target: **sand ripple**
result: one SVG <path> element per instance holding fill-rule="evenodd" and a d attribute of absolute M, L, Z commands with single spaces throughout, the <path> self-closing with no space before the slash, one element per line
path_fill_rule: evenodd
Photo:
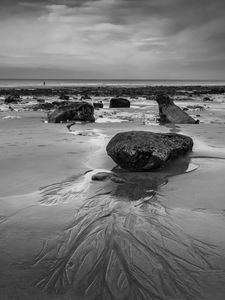
<path fill-rule="evenodd" d="M 63 238 L 47 244 L 35 261 L 35 265 L 41 265 L 46 269 L 46 273 L 36 285 L 50 292 L 63 292 L 71 290 L 83 299 L 200 299 L 200 276 L 206 272 L 210 272 L 222 275 L 225 270 L 215 269 L 212 264 L 211 259 L 219 254 L 215 246 L 192 237 L 187 234 L 176 224 L 171 213 L 157 201 L 157 195 L 152 195 L 148 200 L 137 205 L 136 201 L 129 201 L 108 195 L 98 195 L 88 200 L 76 211 L 73 223 L 65 231 Z"/>
<path fill-rule="evenodd" d="M 215 264 L 215 259 L 221 260 L 221 250 L 215 245 L 195 237 L 185 232 L 176 222 L 176 210 L 167 208 L 159 202 L 160 184 L 165 184 L 167 177 L 181 173 L 185 173 L 189 164 L 181 165 L 179 169 L 173 170 L 173 174 L 164 172 L 159 176 L 147 173 L 140 175 L 140 183 L 144 187 L 137 192 L 135 197 L 131 196 L 137 188 L 132 174 L 120 173 L 127 181 L 122 188 L 123 192 L 111 182 L 93 183 L 90 177 L 97 172 L 106 170 L 93 170 L 82 175 L 73 182 L 69 181 L 42 189 L 43 196 L 42 203 L 49 204 L 60 201 L 74 201 L 80 205 L 75 211 L 73 223 L 65 229 L 63 236 L 47 241 L 40 252 L 30 264 L 44 270 L 36 285 L 49 292 L 71 294 L 74 299 L 100 299 L 109 300 L 168 299 L 202 299 L 201 290 L 202 279 L 207 273 L 216 281 L 224 278 L 225 269 Z M 198 222 L 199 216 L 198 212 L 189 210 L 188 213 Z M 150 175 L 156 178 L 149 181 Z M 147 176 L 146 181 L 143 180 L 143 176 Z"/>

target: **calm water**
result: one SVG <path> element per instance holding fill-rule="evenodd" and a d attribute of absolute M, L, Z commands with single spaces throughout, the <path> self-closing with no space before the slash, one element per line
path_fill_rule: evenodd
<path fill-rule="evenodd" d="M 122 86 L 158 86 L 162 85 L 171 86 L 181 86 L 188 85 L 186 86 L 194 85 L 192 86 L 203 85 L 225 85 L 225 80 L 221 80 L 217 81 L 213 80 L 100 80 L 102 79 L 94 80 L 71 80 L 73 79 L 65 80 L 49 80 L 43 79 L 37 80 L 23 79 L 17 80 L 19 79 L 0 79 L 0 87 L 42 87 L 45 80 L 45 86 L 64 86 L 68 87 L 85 86 L 85 85 L 92 86 L 105 86 L 109 85 Z"/>

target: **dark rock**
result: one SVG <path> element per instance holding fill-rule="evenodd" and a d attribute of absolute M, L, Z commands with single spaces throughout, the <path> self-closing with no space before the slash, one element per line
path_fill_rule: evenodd
<path fill-rule="evenodd" d="M 213 100 L 212 99 L 208 97 L 204 97 L 203 100 L 205 102 L 212 102 Z"/>
<path fill-rule="evenodd" d="M 39 103 L 43 103 L 41 104 L 45 103 L 45 100 L 43 99 L 37 99 L 35 100 Z"/>
<path fill-rule="evenodd" d="M 137 171 L 145 171 L 157 168 L 163 165 L 167 162 L 184 154 L 189 151 L 191 151 L 193 146 L 193 142 L 191 138 L 186 136 L 173 133 L 164 134 L 160 133 L 156 133 L 144 131 L 131 131 L 129 132 L 125 132 L 119 133 L 111 139 L 106 148 L 108 155 L 121 167 L 128 170 Z"/>
<path fill-rule="evenodd" d="M 119 98 L 119 97 L 117 98 L 112 98 L 110 101 L 110 106 L 108 107 L 113 108 L 123 108 L 130 107 L 130 101 L 124 98 Z"/>
<path fill-rule="evenodd" d="M 9 95 L 5 97 L 5 101 L 4 99 L 5 104 L 13 103 L 17 103 L 21 101 L 21 99 L 19 95 L 15 94 L 11 95 Z"/>
<path fill-rule="evenodd" d="M 109 179 L 115 183 L 120 184 L 122 184 L 126 182 L 126 180 L 114 173 L 104 172 L 100 172 L 98 173 L 97 173 L 92 176 L 92 180 L 95 181 L 103 181 L 107 179 Z"/>
<path fill-rule="evenodd" d="M 61 102 L 65 102 L 63 101 L 53 101 L 52 103 L 53 105 L 58 107 L 59 106 L 63 103 Z"/>
<path fill-rule="evenodd" d="M 225 92 L 225 88 L 221 87 L 215 87 L 211 88 L 208 92 L 208 94 L 224 94 Z"/>
<path fill-rule="evenodd" d="M 82 95 L 80 100 L 91 100 L 91 97 L 86 94 L 84 95 Z"/>
<path fill-rule="evenodd" d="M 186 107 L 185 108 L 184 106 L 183 111 L 188 111 L 190 109 Z"/>
<path fill-rule="evenodd" d="M 97 173 L 92 176 L 92 180 L 95 181 L 103 181 L 109 178 L 111 174 L 112 173 L 106 172 L 99 172 Z"/>
<path fill-rule="evenodd" d="M 69 100 L 69 95 L 61 94 L 59 97 L 59 99 L 64 100 Z"/>
<path fill-rule="evenodd" d="M 93 103 L 94 108 L 103 108 L 103 104 L 102 101 L 100 102 L 101 101 Z"/>
<path fill-rule="evenodd" d="M 190 124 L 194 124 L 197 122 L 179 107 L 178 106 L 174 104 L 173 100 L 168 96 L 164 94 L 159 94 L 156 96 L 156 100 L 159 106 L 159 112 L 160 122 L 163 123 L 173 123 L 184 124 L 188 123 Z"/>
<path fill-rule="evenodd" d="M 95 121 L 94 116 L 94 107 L 90 104 L 86 102 L 74 102 L 67 105 L 60 106 L 48 116 L 48 121 L 51 123 L 64 123 L 70 121 L 78 121 L 93 122 Z"/>

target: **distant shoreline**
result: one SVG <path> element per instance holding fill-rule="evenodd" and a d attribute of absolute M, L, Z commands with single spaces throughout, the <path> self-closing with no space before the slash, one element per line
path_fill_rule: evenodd
<path fill-rule="evenodd" d="M 112 79 L 113 80 L 101 79 L 92 79 L 88 80 L 80 79 L 67 79 L 69 80 L 63 79 L 0 79 L 0 89 L 13 88 L 17 89 L 20 88 L 34 89 L 35 88 L 68 88 L 91 87 L 132 87 L 136 88 L 143 87 L 159 87 L 163 86 L 168 87 L 185 87 L 206 86 L 225 86 L 225 80 L 138 80 L 128 80 L 124 79 L 120 80 Z"/>
<path fill-rule="evenodd" d="M 59 96 L 62 94 L 67 94 L 72 96 L 76 96 L 81 95 L 93 97 L 113 97 L 117 96 L 130 97 L 145 97 L 147 98 L 155 95 L 160 92 L 168 94 L 172 96 L 178 95 L 179 96 L 181 95 L 189 97 L 201 95 L 212 94 L 225 94 L 225 84 L 223 85 L 200 85 L 192 86 L 194 85 L 184 86 L 168 86 L 164 85 L 152 86 L 125 86 L 107 85 L 105 86 L 95 85 L 67 86 L 48 86 L 48 85 L 36 87 L 35 86 L 11 87 L 6 87 L 0 88 L 0 96 L 5 96 L 11 94 L 15 94 L 22 96 L 47 96 L 52 97 Z"/>

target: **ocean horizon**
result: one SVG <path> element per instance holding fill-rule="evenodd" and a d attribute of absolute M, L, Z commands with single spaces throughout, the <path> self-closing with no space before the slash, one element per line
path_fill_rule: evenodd
<path fill-rule="evenodd" d="M 68 87 L 91 86 L 134 86 L 132 87 L 139 86 L 137 87 L 144 86 L 204 86 L 225 86 L 225 80 L 168 80 L 164 80 L 155 79 L 157 80 L 147 79 L 141 79 L 143 80 L 137 79 L 138 80 L 132 79 L 88 79 L 0 79 L 0 88 L 5 88 L 16 87 L 14 88 L 31 87 L 37 88 L 40 87 Z"/>

